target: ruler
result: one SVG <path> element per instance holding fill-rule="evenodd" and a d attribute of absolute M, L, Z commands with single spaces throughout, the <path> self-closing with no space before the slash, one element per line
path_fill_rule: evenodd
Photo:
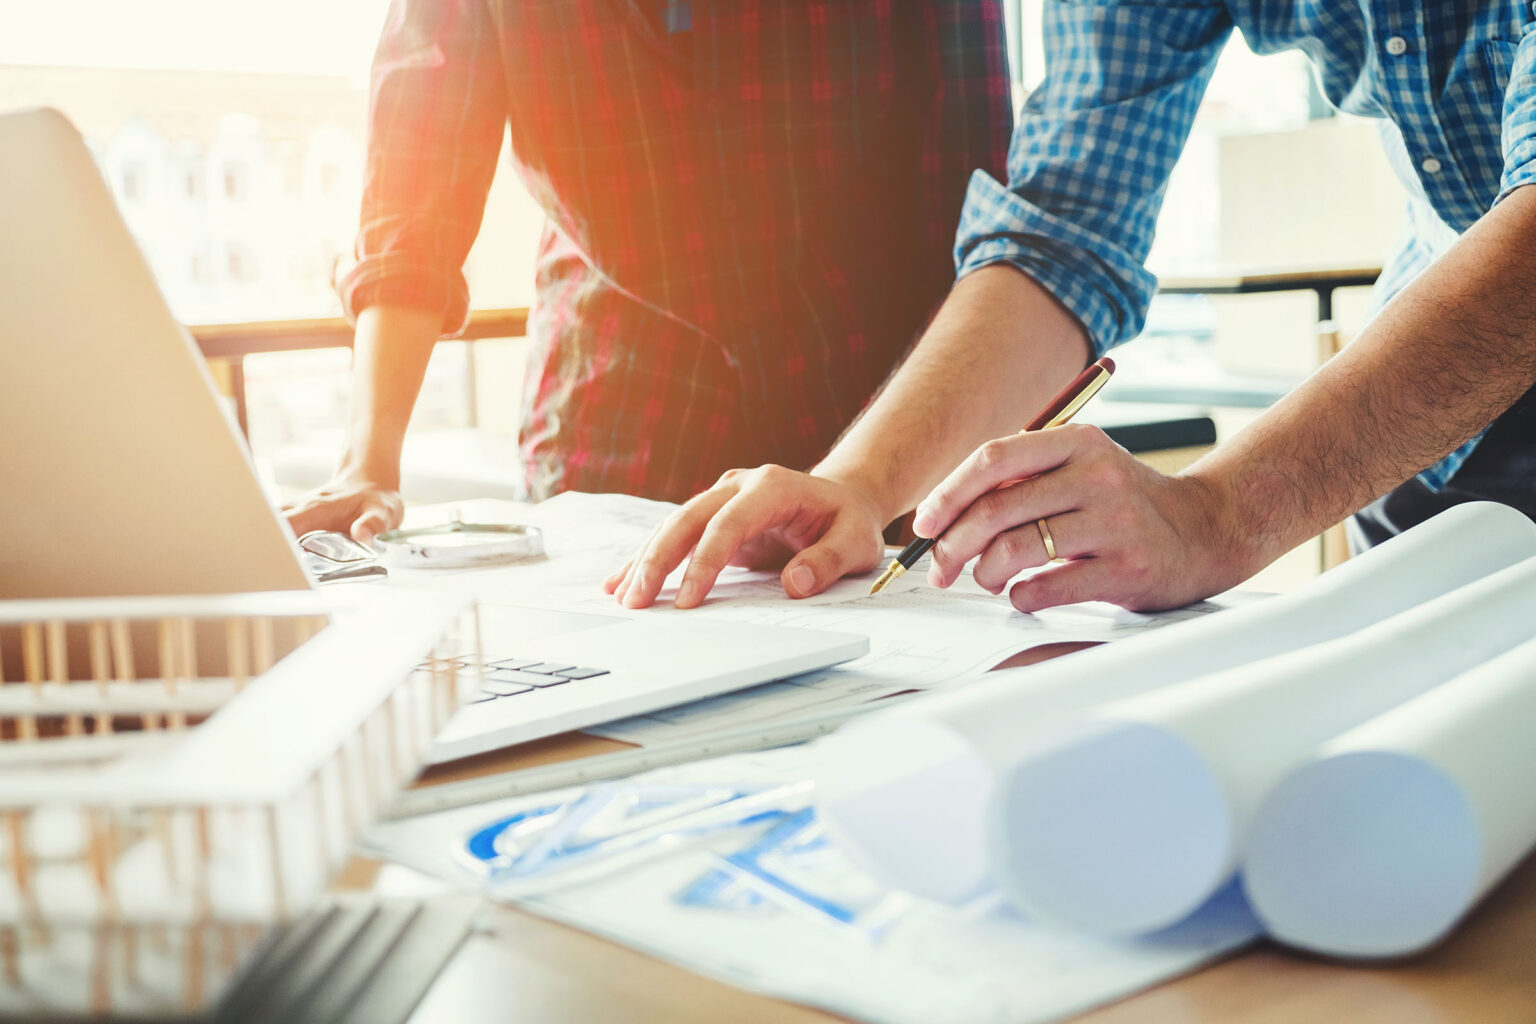
<path fill-rule="evenodd" d="M 522 796 L 601 781 L 708 758 L 792 745 L 830 733 L 848 720 L 874 710 L 889 707 L 915 694 L 899 694 L 872 702 L 782 721 L 724 730 L 700 737 L 506 772 L 483 777 L 401 791 L 381 813 L 383 821 L 408 818 L 511 797 Z"/>

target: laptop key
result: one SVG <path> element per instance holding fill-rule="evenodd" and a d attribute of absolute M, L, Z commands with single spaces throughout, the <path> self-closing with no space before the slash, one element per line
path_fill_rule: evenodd
<path fill-rule="evenodd" d="M 499 696 L 506 696 L 526 692 L 533 688 L 528 685 L 505 681 L 500 679 L 487 679 L 481 689 L 480 693 L 489 693 Z"/>
<path fill-rule="evenodd" d="M 546 687 L 561 684 L 569 681 L 566 677 L 537 674 L 524 671 L 495 670 L 487 675 L 487 680 L 494 680 L 499 683 L 514 684 L 536 687 Z"/>
<path fill-rule="evenodd" d="M 552 675 L 577 667 L 572 664 L 540 662 L 524 667 L 523 671 L 546 675 Z"/>
<path fill-rule="evenodd" d="M 487 663 L 489 668 L 514 670 L 523 669 L 539 663 L 538 659 L 514 658 L 508 658 Z"/>
<path fill-rule="evenodd" d="M 575 681 L 587 679 L 609 674 L 609 670 L 586 667 L 577 667 L 559 671 L 554 674 L 558 676 Z"/>

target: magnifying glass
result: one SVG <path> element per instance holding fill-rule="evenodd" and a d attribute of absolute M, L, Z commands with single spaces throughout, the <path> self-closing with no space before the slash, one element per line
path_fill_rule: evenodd
<path fill-rule="evenodd" d="M 375 539 L 386 565 L 403 568 L 458 568 L 505 564 L 542 558 L 545 554 L 541 530 L 531 525 L 468 523 L 456 516 L 451 522 L 433 526 L 392 530 L 379 534 Z"/>

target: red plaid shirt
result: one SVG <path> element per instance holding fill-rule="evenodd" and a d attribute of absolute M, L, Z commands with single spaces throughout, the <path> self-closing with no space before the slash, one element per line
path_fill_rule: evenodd
<path fill-rule="evenodd" d="M 613 0 L 395 0 L 374 65 L 367 177 L 356 265 L 340 285 L 349 314 L 378 301 L 442 310 L 445 334 L 461 329 L 469 304 L 461 266 L 477 231 L 506 123 L 521 178 L 548 215 L 529 330 L 533 345 L 521 440 L 532 497 L 567 489 L 622 491 L 678 501 L 708 486 L 728 467 L 773 462 L 807 469 L 831 446 L 894 368 L 952 282 L 951 247 L 969 175 L 977 167 L 1002 177 L 1012 119 L 998 0 L 692 0 L 691 4 Z M 667 25 L 680 7 L 687 31 L 667 32 Z"/>

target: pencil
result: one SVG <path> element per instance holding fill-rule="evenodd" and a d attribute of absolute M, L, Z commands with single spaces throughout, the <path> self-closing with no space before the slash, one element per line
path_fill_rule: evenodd
<path fill-rule="evenodd" d="M 1113 360 L 1106 356 L 1086 368 L 1035 417 L 1019 433 L 1030 432 L 1051 428 L 1065 424 L 1106 384 L 1115 368 Z M 916 539 L 905 547 L 890 563 L 871 588 L 870 595 L 878 594 L 888 583 L 902 575 L 920 560 L 939 539 L 935 537 Z"/>

